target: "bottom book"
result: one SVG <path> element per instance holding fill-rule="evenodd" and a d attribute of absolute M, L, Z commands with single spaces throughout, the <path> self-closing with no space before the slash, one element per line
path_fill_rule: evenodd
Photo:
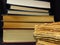
<path fill-rule="evenodd" d="M 33 31 L 35 30 L 12 30 L 14 29 L 10 30 L 5 30 L 4 28 L 3 33 L 3 42 L 9 43 L 13 43 L 18 42 L 16 43 L 21 42 L 35 42 L 35 40 L 33 36 Z"/>

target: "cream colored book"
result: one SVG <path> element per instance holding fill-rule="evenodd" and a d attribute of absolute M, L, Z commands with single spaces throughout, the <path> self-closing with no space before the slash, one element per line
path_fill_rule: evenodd
<path fill-rule="evenodd" d="M 7 4 L 19 5 L 32 7 L 45 8 L 50 8 L 50 2 L 39 1 L 31 0 L 16 0 L 18 1 L 14 0 L 7 0 Z"/>
<path fill-rule="evenodd" d="M 12 14 L 19 15 L 49 15 L 49 13 L 42 13 L 34 12 L 30 12 L 18 11 L 8 10 L 8 14 Z"/>
<path fill-rule="evenodd" d="M 54 16 L 43 16 L 45 15 L 41 16 L 43 15 L 39 16 L 15 16 L 11 15 L 13 16 L 9 15 L 4 15 L 3 17 L 3 21 L 9 21 L 22 22 L 54 22 Z"/>
<path fill-rule="evenodd" d="M 9 43 L 13 42 L 11 43 L 18 42 L 16 43 L 21 42 L 35 42 L 35 40 L 33 36 L 33 31 L 35 30 L 24 30 L 12 29 L 4 29 L 3 32 L 3 42 L 7 43 L 11 42 Z"/>
<path fill-rule="evenodd" d="M 46 13 L 50 12 L 48 10 L 40 9 L 32 8 L 28 7 L 18 6 L 12 5 L 11 4 L 10 9 L 19 10 L 25 11 L 36 12 L 48 12 Z"/>

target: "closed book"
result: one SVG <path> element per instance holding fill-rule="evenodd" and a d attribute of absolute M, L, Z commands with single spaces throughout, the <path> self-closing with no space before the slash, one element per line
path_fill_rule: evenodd
<path fill-rule="evenodd" d="M 30 7 L 22 6 L 14 5 L 10 5 L 10 9 L 13 10 L 20 11 L 24 11 L 28 12 L 26 11 L 31 12 L 47 12 L 48 14 L 49 10 L 41 9 L 43 8 L 39 9 Z"/>
<path fill-rule="evenodd" d="M 19 43 L 28 42 L 35 42 L 35 40 L 33 36 L 33 31 L 35 30 L 31 30 L 27 29 L 28 30 L 22 29 L 4 29 L 3 32 L 3 42 L 8 43 L 16 43 L 21 42 Z"/>
<path fill-rule="evenodd" d="M 3 28 L 18 28 L 16 29 L 23 28 L 34 28 L 35 26 L 35 24 L 44 24 L 42 23 L 22 23 L 21 21 L 21 23 L 9 22 L 4 22 L 4 24 Z"/>
<path fill-rule="evenodd" d="M 26 11 L 28 12 L 22 11 L 20 11 L 8 10 L 8 14 L 12 14 L 19 15 L 49 15 L 49 13 L 48 13 L 40 12 L 42 13 L 34 12 L 30 12 Z"/>
<path fill-rule="evenodd" d="M 9 15 L 3 15 L 3 21 L 7 21 L 16 22 L 29 22 L 33 23 L 34 21 L 34 23 L 47 22 L 54 22 L 54 16 L 43 16 L 45 15 L 41 16 L 43 15 L 39 16 L 18 16 L 14 15 L 16 16 L 12 15 L 13 16 Z"/>
<path fill-rule="evenodd" d="M 41 1 L 29 0 L 16 0 L 18 1 L 12 0 L 7 0 L 7 4 L 19 5 L 32 7 L 36 7 L 41 8 L 39 7 L 44 8 L 50 8 L 50 3 L 48 2 Z"/>

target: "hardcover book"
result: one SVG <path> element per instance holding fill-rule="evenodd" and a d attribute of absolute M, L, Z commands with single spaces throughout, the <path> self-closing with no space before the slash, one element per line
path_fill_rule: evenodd
<path fill-rule="evenodd" d="M 50 11 L 43 8 L 40 9 L 31 7 L 24 6 L 14 5 L 13 5 L 7 4 L 11 6 L 10 7 L 11 10 L 22 11 L 34 12 L 48 12 Z"/>
<path fill-rule="evenodd" d="M 4 29 L 3 32 L 3 42 L 6 43 L 15 43 L 13 42 L 17 43 L 22 42 L 20 43 L 27 42 L 35 42 L 35 40 L 33 36 L 33 31 L 35 30 L 31 30 L 27 29 L 26 30 L 22 29 Z"/>
<path fill-rule="evenodd" d="M 10 15 L 4 15 L 3 17 L 3 21 L 7 21 L 16 22 L 33 22 L 31 23 L 35 22 L 34 23 L 47 22 L 54 22 L 54 16 L 48 16 L 44 15 L 36 16 L 22 16 Z"/>
<path fill-rule="evenodd" d="M 26 11 L 28 12 L 24 11 L 18 11 L 8 10 L 8 14 L 10 14 L 15 15 L 13 14 L 18 15 L 38 15 L 36 16 L 43 15 L 49 15 L 49 13 L 43 12 L 32 12 Z"/>
<path fill-rule="evenodd" d="M 50 8 L 50 3 L 48 2 L 41 1 L 29 0 L 16 0 L 18 1 L 12 0 L 7 0 L 7 4 L 19 5 L 28 6 L 32 7 L 36 7 L 41 8 L 39 7 L 46 8 Z"/>

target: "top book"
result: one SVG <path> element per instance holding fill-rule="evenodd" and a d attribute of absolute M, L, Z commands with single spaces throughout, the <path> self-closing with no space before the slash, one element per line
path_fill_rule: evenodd
<path fill-rule="evenodd" d="M 32 7 L 44 8 L 50 8 L 50 3 L 48 2 L 40 1 L 28 0 L 16 0 L 18 1 L 12 0 L 7 0 L 7 4 L 19 5 Z"/>

